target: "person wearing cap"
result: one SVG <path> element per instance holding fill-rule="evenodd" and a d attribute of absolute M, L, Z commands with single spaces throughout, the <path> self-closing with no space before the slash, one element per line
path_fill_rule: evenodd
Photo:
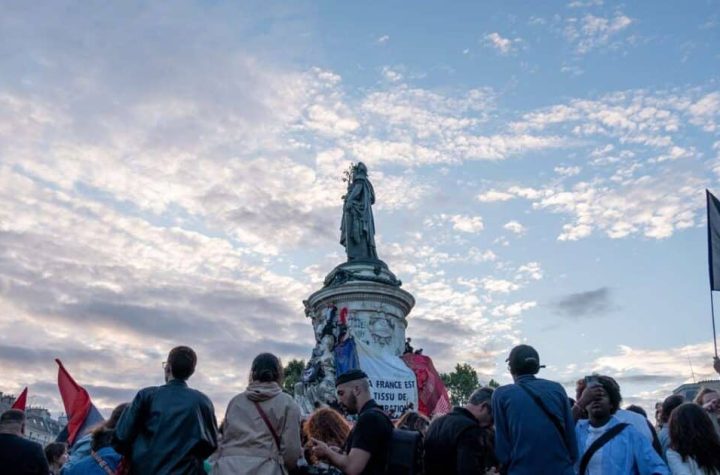
<path fill-rule="evenodd" d="M 497 388 L 492 396 L 492 411 L 495 422 L 495 449 L 497 458 L 503 467 L 504 473 L 522 475 L 528 474 L 541 475 L 575 475 L 574 466 L 578 456 L 574 422 L 567 394 L 561 385 L 555 382 L 535 377 L 541 367 L 539 355 L 535 349 L 527 345 L 519 345 L 512 349 L 506 362 L 515 383 Z"/>
<path fill-rule="evenodd" d="M 367 375 L 362 370 L 351 370 L 337 377 L 336 382 L 336 389 L 338 400 L 348 413 L 358 415 L 357 422 L 347 438 L 344 449 L 334 448 L 316 439 L 312 439 L 313 449 L 313 454 L 317 457 L 325 459 L 348 475 L 377 475 L 384 474 L 389 449 L 393 431 L 393 425 L 389 417 L 383 412 L 381 407 L 372 399 Z"/>

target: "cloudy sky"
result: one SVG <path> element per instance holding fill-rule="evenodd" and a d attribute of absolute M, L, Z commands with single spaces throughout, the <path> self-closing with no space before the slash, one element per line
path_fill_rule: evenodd
<path fill-rule="evenodd" d="M 301 303 L 345 256 L 338 242 L 344 171 L 351 162 L 365 161 L 375 188 L 378 253 L 417 298 L 407 333 L 445 372 L 459 362 L 471 363 L 487 379 L 509 382 L 504 360 L 510 347 L 520 341 L 535 345 L 548 367 L 542 374 L 567 384 L 594 370 L 617 376 L 627 401 L 649 404 L 683 382 L 711 375 L 712 350 L 705 235 L 704 188 L 720 192 L 720 9 L 719 1 L 613 3 L 601 0 L 576 0 L 561 2 L 220 2 L 2 2 L 0 41 L 0 391 L 16 393 L 29 384 L 31 402 L 60 411 L 53 359 L 58 356 L 103 410 L 130 399 L 139 387 L 162 382 L 161 364 L 172 345 L 189 344 L 199 351 L 198 373 L 191 383 L 211 395 L 221 415 L 229 398 L 244 388 L 251 357 L 266 350 L 286 358 L 308 358 L 314 337 Z"/>

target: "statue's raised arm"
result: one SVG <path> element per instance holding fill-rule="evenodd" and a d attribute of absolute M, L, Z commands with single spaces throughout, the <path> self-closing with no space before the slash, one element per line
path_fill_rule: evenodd
<path fill-rule="evenodd" d="M 367 176 L 367 167 L 361 162 L 353 166 L 349 179 L 348 193 L 344 196 L 344 201 L 340 243 L 345 247 L 348 261 L 359 260 L 378 260 L 377 256 L 374 237 L 375 233 L 375 228 L 372 210 L 372 206 L 375 201 L 374 189 Z"/>

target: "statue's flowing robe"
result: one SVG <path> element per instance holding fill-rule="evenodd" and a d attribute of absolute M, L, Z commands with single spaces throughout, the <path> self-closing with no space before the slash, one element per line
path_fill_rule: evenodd
<path fill-rule="evenodd" d="M 356 177 L 346 197 L 345 202 L 341 227 L 341 237 L 340 242 L 346 249 L 348 260 L 361 259 L 377 259 L 374 237 L 375 233 L 374 220 L 371 207 L 375 200 L 374 190 L 371 183 L 364 177 Z"/>

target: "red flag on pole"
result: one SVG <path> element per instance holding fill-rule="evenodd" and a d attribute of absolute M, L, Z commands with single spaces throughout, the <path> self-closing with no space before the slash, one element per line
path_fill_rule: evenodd
<path fill-rule="evenodd" d="M 26 386 L 21 393 L 15 401 L 12 406 L 11 409 L 16 409 L 20 410 L 25 411 L 27 401 L 27 397 L 28 389 Z"/>
<path fill-rule="evenodd" d="M 59 359 L 54 360 L 59 365 L 58 376 L 58 386 L 68 419 L 67 429 L 68 431 L 68 446 L 73 444 L 89 413 L 92 405 L 89 395 L 85 389 L 76 383 L 76 382 L 69 374 Z"/>
<path fill-rule="evenodd" d="M 428 356 L 409 353 L 405 353 L 401 358 L 415 373 L 418 387 L 418 411 L 428 416 L 439 415 L 445 414 L 452 409 L 447 392 L 441 378 L 437 372 L 432 361 Z"/>

